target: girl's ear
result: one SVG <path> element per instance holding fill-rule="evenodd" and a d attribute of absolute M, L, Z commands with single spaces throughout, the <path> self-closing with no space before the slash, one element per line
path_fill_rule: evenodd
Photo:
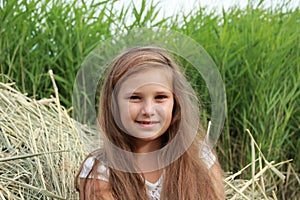
<path fill-rule="evenodd" d="M 118 101 L 117 99 L 118 95 L 117 91 L 113 91 L 112 94 L 112 99 L 111 97 L 112 101 L 110 103 L 110 107 L 111 115 L 113 119 L 112 119 L 118 127 L 119 129 L 124 130 L 125 130 L 121 121 L 119 109 Z"/>
<path fill-rule="evenodd" d="M 177 98 L 175 93 L 173 93 L 173 100 L 174 104 L 173 105 L 172 116 L 174 117 L 177 112 L 179 112 L 180 106 L 178 99 L 179 98 Z"/>
<path fill-rule="evenodd" d="M 118 89 L 115 88 L 112 92 L 111 97 L 111 102 L 107 102 L 110 103 L 110 108 L 113 113 L 114 117 L 119 116 L 119 112 L 118 97 Z"/>

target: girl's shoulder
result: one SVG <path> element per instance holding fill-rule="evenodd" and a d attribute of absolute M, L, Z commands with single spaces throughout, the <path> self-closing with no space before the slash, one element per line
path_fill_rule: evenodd
<path fill-rule="evenodd" d="M 200 147 L 199 156 L 207 166 L 209 170 L 211 168 L 216 161 L 216 157 L 213 153 L 212 150 L 208 144 L 204 141 L 202 141 L 198 142 L 200 143 Z"/>
<path fill-rule="evenodd" d="M 107 182 L 109 181 L 109 168 L 102 162 L 93 155 L 90 155 L 84 162 L 82 166 L 82 169 L 79 175 L 79 178 L 94 178 L 95 173 L 96 174 L 96 178 Z M 207 166 L 209 170 L 212 167 L 216 160 L 216 156 L 213 153 L 209 145 L 205 142 L 204 141 L 200 141 L 200 147 L 199 156 Z M 96 168 L 96 170 L 92 169 Z"/>
<path fill-rule="evenodd" d="M 79 178 L 94 178 L 95 173 L 96 174 L 96 178 L 107 182 L 109 181 L 109 170 L 101 161 L 97 160 L 98 159 L 94 156 L 92 155 L 86 159 L 83 164 L 82 169 L 79 175 Z M 95 168 L 96 166 L 96 170 L 94 172 L 93 168 Z M 98 163 L 95 163 L 96 162 Z"/>

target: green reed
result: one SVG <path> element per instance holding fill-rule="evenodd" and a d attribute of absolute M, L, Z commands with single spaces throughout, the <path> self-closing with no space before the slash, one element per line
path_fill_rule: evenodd
<path fill-rule="evenodd" d="M 186 15 L 179 13 L 169 18 L 158 19 L 160 4 L 150 3 L 145 0 L 141 1 L 141 7 L 132 1 L 116 11 L 116 1 L 81 1 L 47 0 L 43 1 L 37 0 L 28 1 L 24 0 L 15 1 L 3 0 L 0 4 L 0 16 L 1 20 L 0 37 L 0 82 L 15 82 L 21 91 L 38 99 L 48 97 L 54 93 L 48 71 L 52 68 L 59 89 L 60 99 L 63 105 L 68 108 L 72 106 L 72 89 L 76 74 L 86 55 L 100 42 L 137 27 L 161 27 L 173 29 L 186 34 L 200 43 L 212 57 L 219 68 L 226 86 L 228 109 L 224 130 L 218 145 L 221 161 L 225 170 L 231 170 L 235 171 L 250 162 L 250 141 L 245 129 L 250 129 L 255 139 L 260 145 L 263 152 L 269 160 L 286 160 L 292 158 L 298 172 L 300 168 L 299 146 L 300 142 L 300 22 L 300 8 L 289 9 L 283 4 L 271 10 L 251 5 L 245 8 L 234 7 L 219 15 L 202 7 Z M 209 119 L 209 97 L 202 78 L 194 73 L 190 72 L 189 76 L 198 90 L 198 94 L 203 96 L 203 104 L 206 111 L 204 115 L 204 121 Z"/>

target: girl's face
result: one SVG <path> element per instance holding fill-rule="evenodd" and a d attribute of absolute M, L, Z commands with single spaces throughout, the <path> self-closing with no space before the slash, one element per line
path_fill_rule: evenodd
<path fill-rule="evenodd" d="M 172 88 L 172 79 L 169 73 L 165 69 L 153 67 L 152 69 L 145 69 L 135 73 L 122 82 L 118 95 L 117 100 L 119 108 L 120 120 L 127 133 L 136 138 L 143 141 L 152 141 L 160 137 L 169 127 L 172 119 L 172 113 L 174 102 Z"/>

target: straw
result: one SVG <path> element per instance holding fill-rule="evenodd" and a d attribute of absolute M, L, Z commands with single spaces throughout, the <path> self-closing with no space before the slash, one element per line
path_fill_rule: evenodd
<path fill-rule="evenodd" d="M 21 93 L 15 89 L 13 84 L 4 84 L 0 82 L 0 191 L 0 199 L 79 199 L 78 193 L 74 189 L 74 178 L 79 168 L 82 161 L 88 152 L 88 148 L 83 141 L 94 139 L 95 135 L 89 134 L 93 132 L 86 126 L 75 121 L 70 117 L 65 108 L 60 105 L 58 89 L 55 89 L 55 97 L 39 100 L 32 99 Z M 225 186 L 225 191 L 227 199 L 277 199 L 277 193 L 278 183 L 275 181 L 269 181 L 278 178 L 284 182 L 290 180 L 292 176 L 296 177 L 294 183 L 300 185 L 300 181 L 298 175 L 291 166 L 292 160 L 283 161 L 278 163 L 266 159 L 249 130 L 246 130 L 251 139 L 252 161 L 240 170 L 224 178 Z M 279 171 L 283 165 L 289 165 L 288 172 L 285 174 Z M 50 72 L 52 83 L 56 88 L 53 72 Z M 283 187 L 286 191 L 289 186 L 289 182 L 285 182 Z"/>

